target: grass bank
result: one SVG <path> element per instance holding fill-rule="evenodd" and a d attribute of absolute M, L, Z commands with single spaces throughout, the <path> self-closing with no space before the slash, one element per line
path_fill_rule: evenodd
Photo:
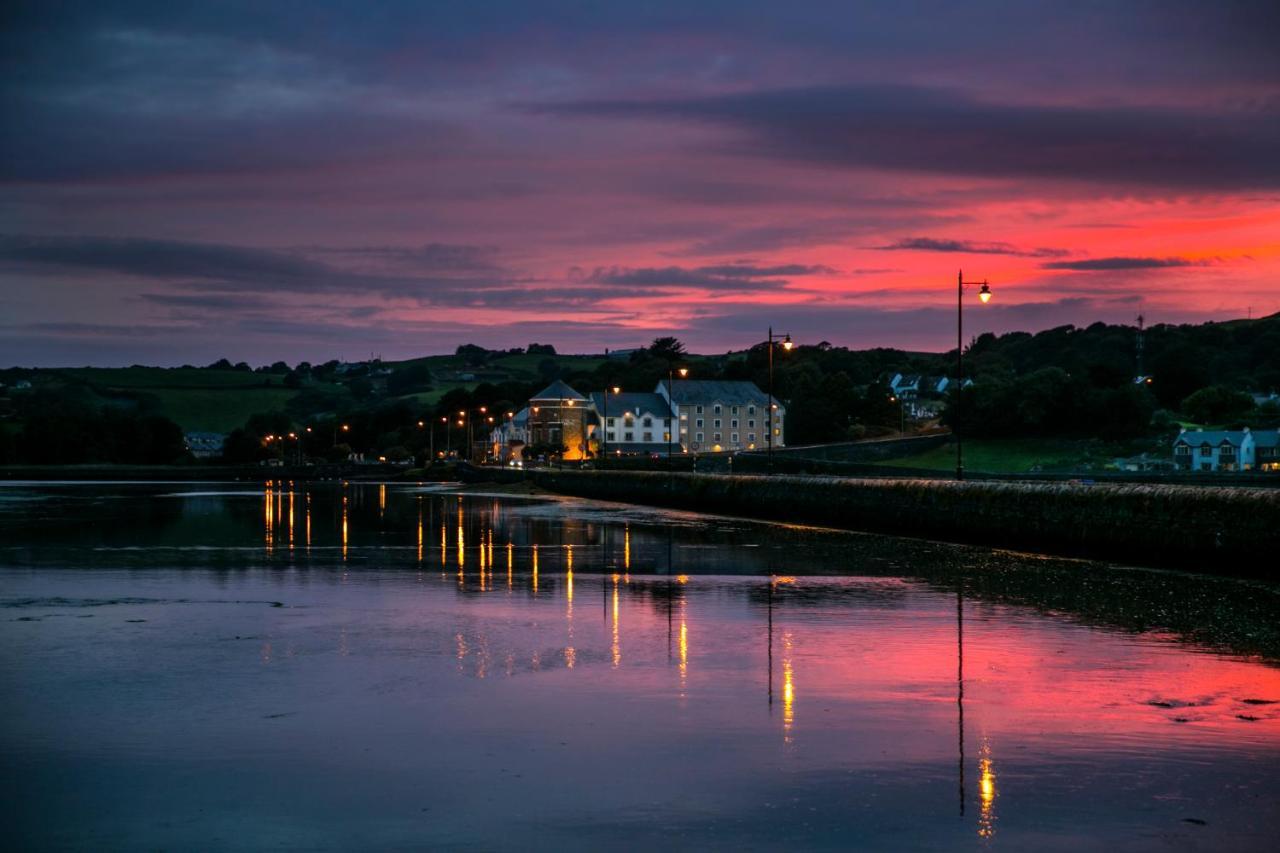
<path fill-rule="evenodd" d="M 1172 566 L 1220 574 L 1274 578 L 1273 555 L 1280 552 L 1280 494 L 1275 491 L 1184 486 L 865 479 L 813 477 L 537 470 L 529 474 L 537 485 L 564 494 L 792 522 L 971 543 L 1030 551 L 1123 561 L 1141 565 Z"/>

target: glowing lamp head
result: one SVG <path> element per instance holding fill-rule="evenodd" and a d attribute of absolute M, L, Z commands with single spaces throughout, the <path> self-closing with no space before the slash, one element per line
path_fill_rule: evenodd
<path fill-rule="evenodd" d="M 988 284 L 984 281 L 979 291 L 978 295 L 981 302 L 985 304 L 989 302 L 992 296 L 992 294 Z"/>
<path fill-rule="evenodd" d="M 679 375 L 683 378 L 688 376 L 689 370 L 687 367 L 682 367 L 678 369 Z"/>
<path fill-rule="evenodd" d="M 791 336 L 788 334 L 784 336 L 782 344 L 783 350 L 790 351 L 794 345 L 792 341 Z"/>
<path fill-rule="evenodd" d="M 341 425 L 341 430 L 345 432 L 350 430 L 350 425 L 346 424 L 342 424 L 344 425 Z"/>
<path fill-rule="evenodd" d="M 615 395 L 620 394 L 621 390 L 620 386 L 613 386 L 612 391 Z"/>

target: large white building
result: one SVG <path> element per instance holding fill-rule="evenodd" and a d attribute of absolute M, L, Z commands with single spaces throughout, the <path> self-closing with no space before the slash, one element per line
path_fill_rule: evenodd
<path fill-rule="evenodd" d="M 1241 430 L 1201 431 L 1182 430 L 1173 443 L 1173 460 L 1178 469 L 1191 471 L 1221 471 L 1280 470 L 1280 431 L 1272 430 L 1255 433 L 1247 427 Z"/>
<path fill-rule="evenodd" d="M 772 443 L 775 448 L 785 446 L 785 408 L 775 397 L 772 401 L 773 409 L 770 414 L 770 397 L 750 381 L 722 381 L 676 379 L 660 382 L 657 391 L 673 408 L 678 424 L 678 443 L 688 452 L 722 452 L 763 449 L 769 447 L 769 435 L 772 428 Z"/>
<path fill-rule="evenodd" d="M 591 392 L 591 402 L 603 425 L 603 430 L 596 430 L 597 453 L 622 454 L 679 452 L 680 448 L 673 444 L 672 435 L 673 413 L 665 397 L 658 393 L 610 392 Z"/>

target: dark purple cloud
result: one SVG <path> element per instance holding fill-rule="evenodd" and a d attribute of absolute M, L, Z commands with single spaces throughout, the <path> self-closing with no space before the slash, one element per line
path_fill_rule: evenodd
<path fill-rule="evenodd" d="M 897 85 L 810 86 L 806 87 L 692 98 L 582 100 L 529 107 L 549 115 L 606 119 L 631 118 L 716 125 L 738 131 L 739 137 L 724 144 L 730 151 L 822 167 L 877 168 L 950 175 L 1088 182 L 1177 190 L 1222 190 L 1280 186 L 1280 101 L 1214 108 L 1055 106 L 1000 102 L 958 90 Z"/>
<path fill-rule="evenodd" d="M 1050 262 L 1040 265 L 1044 269 L 1087 271 L 1105 271 L 1159 269 L 1182 267 L 1203 266 L 1206 262 L 1176 257 L 1157 258 L 1153 257 L 1107 257 L 1103 258 Z"/>
<path fill-rule="evenodd" d="M 998 242 L 983 242 L 923 237 L 907 237 L 883 246 L 877 246 L 876 249 L 885 251 L 904 250 L 948 253 L 989 254 L 1036 258 L 1043 257 L 1061 257 L 1070 254 L 1068 250 L 1052 248 L 1043 248 L 1022 249 L 1008 243 Z"/>

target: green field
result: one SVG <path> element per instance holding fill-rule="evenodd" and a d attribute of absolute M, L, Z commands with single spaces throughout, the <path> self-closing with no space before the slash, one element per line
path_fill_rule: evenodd
<path fill-rule="evenodd" d="M 1129 455 L 1132 451 L 1098 442 L 1025 439 L 1005 440 L 974 440 L 963 443 L 964 466 L 967 471 L 991 473 L 1069 472 L 1102 469 L 1112 464 L 1115 457 Z M 888 460 L 878 464 L 895 467 L 940 470 L 954 470 L 956 463 L 954 442 L 912 456 Z"/>

